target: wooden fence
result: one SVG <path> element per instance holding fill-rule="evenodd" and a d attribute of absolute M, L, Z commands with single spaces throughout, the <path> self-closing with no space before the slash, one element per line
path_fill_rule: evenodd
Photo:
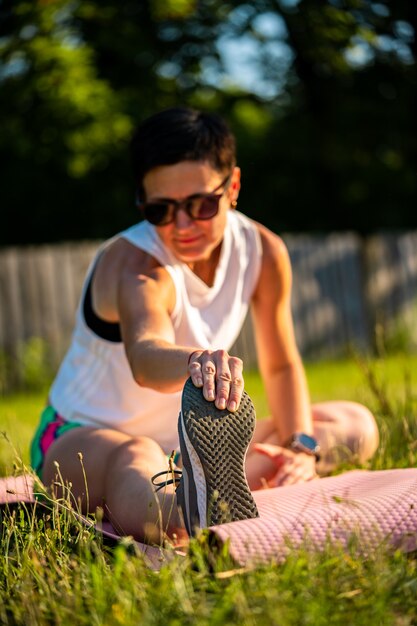
<path fill-rule="evenodd" d="M 376 327 L 388 334 L 400 326 L 407 331 L 410 341 L 414 341 L 417 327 L 417 231 L 377 236 L 364 239 L 353 233 L 331 234 L 324 236 L 300 235 L 284 235 L 293 266 L 292 307 L 298 344 L 303 357 L 314 359 L 339 355 L 352 345 L 361 350 L 367 350 L 373 345 Z M 43 339 L 47 347 L 51 367 L 55 368 L 62 357 L 70 339 L 76 307 L 85 273 L 99 243 L 95 241 L 21 248 L 15 247 L 0 250 L 0 353 L 3 365 L 3 374 L 13 382 L 19 379 L 25 346 L 35 337 Z M 251 323 L 249 316 L 235 347 L 236 352 L 250 365 L 257 363 Z"/>

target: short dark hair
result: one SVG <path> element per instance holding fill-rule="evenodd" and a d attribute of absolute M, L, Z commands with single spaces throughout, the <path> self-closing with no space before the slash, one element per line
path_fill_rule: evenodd
<path fill-rule="evenodd" d="M 153 115 L 142 122 L 133 134 L 130 145 L 130 151 L 134 177 L 140 196 L 143 192 L 143 179 L 147 172 L 158 166 L 175 164 L 184 160 L 199 161 L 208 161 L 217 171 L 226 173 L 232 170 L 236 163 L 236 151 L 235 138 L 224 119 L 216 114 L 203 112 L 186 107 L 175 107 L 164 110 Z"/>

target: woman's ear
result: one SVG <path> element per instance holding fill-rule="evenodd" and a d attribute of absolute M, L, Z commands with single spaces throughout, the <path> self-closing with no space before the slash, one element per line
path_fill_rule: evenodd
<path fill-rule="evenodd" d="M 230 189 L 230 197 L 231 207 L 234 208 L 236 207 L 239 194 L 241 186 L 241 172 L 240 168 L 236 166 L 233 170 L 231 178 Z"/>

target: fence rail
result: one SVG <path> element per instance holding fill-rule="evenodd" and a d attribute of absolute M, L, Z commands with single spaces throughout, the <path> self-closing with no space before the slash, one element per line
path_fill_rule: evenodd
<path fill-rule="evenodd" d="M 303 356 L 309 358 L 321 358 L 342 354 L 350 344 L 364 351 L 372 347 L 376 327 L 387 333 L 400 325 L 411 341 L 415 340 L 417 325 L 417 231 L 375 236 L 364 239 L 353 233 L 329 234 L 324 236 L 302 235 L 283 235 L 292 262 L 293 272 L 292 307 L 298 345 Z M 21 377 L 22 353 L 26 344 L 34 337 L 41 338 L 47 347 L 51 367 L 55 368 L 64 354 L 69 342 L 82 283 L 89 264 L 100 242 L 88 241 L 33 247 L 11 247 L 0 250 L 0 353 L 3 365 L 3 376 L 10 385 Z M 249 315 L 234 348 L 249 366 L 256 364 L 256 353 L 251 321 Z"/>

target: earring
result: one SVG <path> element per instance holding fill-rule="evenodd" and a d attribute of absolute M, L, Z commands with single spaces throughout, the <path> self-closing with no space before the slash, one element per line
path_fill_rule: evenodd
<path fill-rule="evenodd" d="M 236 208 L 237 204 L 237 202 L 238 201 L 234 200 L 232 201 L 231 202 L 231 208 L 234 208 L 232 209 Z"/>

